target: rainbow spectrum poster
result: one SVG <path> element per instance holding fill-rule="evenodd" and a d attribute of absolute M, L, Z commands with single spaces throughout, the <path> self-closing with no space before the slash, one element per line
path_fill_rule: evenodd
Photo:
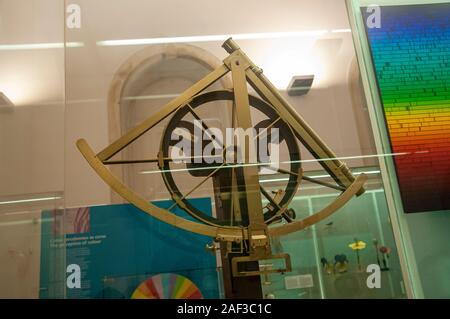
<path fill-rule="evenodd" d="M 85 298 L 112 299 L 144 298 L 153 299 L 178 299 L 219 298 L 219 282 L 215 254 L 205 251 L 205 245 L 211 242 L 210 238 L 178 229 L 162 222 L 144 213 L 130 204 L 73 208 L 62 210 L 51 210 L 42 212 L 41 247 L 40 298 L 58 298 L 81 299 Z M 65 266 L 77 263 L 81 269 L 81 288 L 68 288 L 65 284 Z M 206 198 L 190 199 L 191 205 L 211 214 L 211 198 Z M 174 203 L 170 200 L 153 202 L 157 207 L 168 208 Z M 193 219 L 177 207 L 174 213 L 188 219 Z"/>
<path fill-rule="evenodd" d="M 366 28 L 384 114 L 394 159 L 404 209 L 405 213 L 450 210 L 450 2 L 444 4 L 381 6 L 381 28 Z M 362 7 L 363 16 L 366 22 L 370 13 Z"/>

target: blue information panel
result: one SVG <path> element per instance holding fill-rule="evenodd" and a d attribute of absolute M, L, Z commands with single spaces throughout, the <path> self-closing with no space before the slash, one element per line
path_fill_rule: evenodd
<path fill-rule="evenodd" d="M 211 238 L 184 231 L 159 221 L 129 204 L 66 209 L 64 215 L 62 210 L 44 211 L 42 227 L 40 293 L 40 298 L 131 298 L 138 287 L 146 288 L 144 282 L 149 283 L 148 295 L 153 297 L 164 296 L 171 298 L 185 298 L 202 296 L 204 298 L 219 298 L 218 277 L 215 254 L 205 252 L 205 245 L 211 242 Z M 61 276 L 61 268 L 58 263 L 64 267 L 74 264 L 81 267 L 81 288 L 68 288 Z M 202 211 L 211 213 L 211 198 L 190 199 L 191 204 Z M 158 201 L 152 203 L 159 207 L 168 209 L 174 201 Z M 172 212 L 190 220 L 186 213 L 177 208 Z M 168 277 L 167 284 L 157 280 Z M 51 270 L 59 269 L 59 279 L 57 272 Z M 165 287 L 171 283 L 174 287 Z M 55 286 L 64 287 L 56 290 Z"/>

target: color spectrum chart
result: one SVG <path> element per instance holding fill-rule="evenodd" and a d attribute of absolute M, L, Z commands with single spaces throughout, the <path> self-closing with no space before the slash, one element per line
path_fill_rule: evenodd
<path fill-rule="evenodd" d="M 366 28 L 390 140 L 395 163 L 404 210 L 407 213 L 446 210 L 450 210 L 450 3 L 440 4 L 396 6 L 381 6 L 381 28 Z M 363 17 L 367 20 L 370 15 L 365 8 L 362 8 Z"/>

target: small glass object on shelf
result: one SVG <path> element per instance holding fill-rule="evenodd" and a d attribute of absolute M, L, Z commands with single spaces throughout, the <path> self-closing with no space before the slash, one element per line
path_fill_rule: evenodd
<path fill-rule="evenodd" d="M 380 267 L 381 271 L 388 271 L 389 269 L 387 262 L 387 258 L 388 260 L 391 252 L 391 248 L 383 245 L 381 247 L 378 243 L 378 239 L 373 239 L 373 242 L 375 249 L 377 259 L 377 263 Z M 382 257 L 380 262 L 380 252 Z"/>
<path fill-rule="evenodd" d="M 321 260 L 321 262 L 325 272 L 330 275 L 334 273 L 334 268 L 332 264 L 328 262 L 328 260 L 324 257 L 322 257 Z"/>
<path fill-rule="evenodd" d="M 349 244 L 349 247 L 356 252 L 358 268 L 359 271 L 362 271 L 362 267 L 361 265 L 359 251 L 365 249 L 366 247 L 366 243 L 355 238 L 353 243 Z"/>
<path fill-rule="evenodd" d="M 391 254 L 391 248 L 386 246 L 381 246 L 379 249 L 380 253 L 381 251 L 382 256 L 383 268 L 382 266 L 381 271 L 388 271 L 389 269 L 388 265 L 387 264 L 387 260 L 389 257 L 390 252 Z"/>
<path fill-rule="evenodd" d="M 348 260 L 346 255 L 344 254 L 339 254 L 334 257 L 335 259 L 335 261 L 334 268 L 337 273 L 343 273 L 347 272 L 348 268 Z"/>

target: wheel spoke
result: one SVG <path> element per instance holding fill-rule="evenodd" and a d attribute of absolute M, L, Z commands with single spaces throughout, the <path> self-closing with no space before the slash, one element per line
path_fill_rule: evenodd
<path fill-rule="evenodd" d="M 149 163 L 159 162 L 157 158 L 153 158 L 151 159 L 133 160 L 126 160 L 108 161 L 104 161 L 103 164 L 107 165 L 111 165 L 130 164 Z M 166 158 L 163 160 L 171 160 L 170 158 Z"/>
<path fill-rule="evenodd" d="M 343 187 L 329 183 L 317 180 L 306 176 L 305 176 L 300 177 L 304 180 L 320 185 L 334 189 L 341 191 L 345 191 L 346 189 Z M 271 167 L 268 168 L 275 170 L 280 173 L 285 174 L 296 176 L 299 176 L 299 174 L 291 171 L 280 168 L 276 168 L 278 169 Z"/>
<path fill-rule="evenodd" d="M 279 206 L 265 189 L 263 186 L 260 186 L 260 189 L 262 193 L 269 201 L 273 206 L 279 210 L 281 210 L 281 207 Z"/>
<path fill-rule="evenodd" d="M 280 168 L 276 168 L 269 165 L 267 165 L 269 169 L 274 170 L 272 171 L 277 171 L 278 173 L 290 175 L 297 176 L 298 178 L 299 174 L 300 173 L 297 173 L 287 170 Z M 262 164 L 261 166 L 263 166 Z"/>
<path fill-rule="evenodd" d="M 296 189 L 301 180 L 302 170 L 295 165 L 281 169 L 276 168 L 276 163 L 272 164 L 269 159 L 266 163 L 257 162 L 247 163 L 239 163 L 231 157 L 231 153 L 237 154 L 235 149 L 228 148 L 223 150 L 222 156 L 226 165 L 219 163 L 212 165 L 189 166 L 182 170 L 163 170 L 163 174 L 172 174 L 172 172 L 198 170 L 206 170 L 206 172 L 192 175 L 200 177 L 193 188 L 189 187 L 186 191 L 180 191 L 172 177 L 167 180 L 166 184 L 175 202 L 171 207 L 186 206 L 187 211 L 194 216 L 199 216 L 201 221 L 207 220 L 206 216 L 202 216 L 203 212 L 192 211 L 188 201 L 191 196 L 207 185 L 207 180 L 223 172 L 227 178 L 231 176 L 229 183 L 231 193 L 227 205 L 225 220 L 220 221 L 222 225 L 239 225 L 246 212 L 240 210 L 240 204 L 246 194 L 242 192 L 238 175 L 239 170 L 248 166 L 258 166 L 270 168 L 274 173 L 283 174 L 289 179 L 288 189 Z M 177 123 L 173 121 L 183 119 L 191 124 L 181 123 L 177 126 L 188 128 L 192 136 L 195 132 L 192 127 L 193 120 L 202 122 L 196 123 L 195 130 L 201 129 L 205 139 L 214 137 L 214 132 L 210 132 L 208 125 L 215 126 L 205 119 L 205 123 L 201 120 L 204 115 L 197 105 L 215 101 L 223 101 L 227 103 L 226 108 L 228 119 L 220 127 L 228 127 L 237 128 L 237 106 L 235 102 L 235 97 L 232 91 L 206 93 L 199 101 L 197 97 L 185 104 L 184 108 L 172 122 L 172 127 L 176 127 Z M 258 130 L 250 141 L 256 141 L 260 139 L 269 139 L 275 128 L 280 128 L 280 132 L 286 139 L 289 154 L 297 154 L 299 150 L 297 144 L 287 142 L 295 138 L 288 126 L 272 107 L 260 99 L 250 96 L 249 102 L 251 107 L 261 112 L 266 116 L 264 122 L 257 126 Z M 259 200 L 261 195 L 267 204 L 262 213 L 266 222 L 274 217 L 280 217 L 289 204 L 281 205 L 293 191 L 285 189 L 274 195 L 266 185 L 266 189 L 257 184 L 255 190 L 258 194 Z M 170 139 L 167 128 L 164 136 L 168 137 L 164 145 L 164 155 L 173 159 L 165 159 L 166 167 L 175 161 L 180 162 L 186 157 L 185 162 L 196 157 L 188 157 L 181 153 L 176 156 L 171 156 L 170 148 L 175 146 L 168 143 Z M 220 159 L 220 154 L 207 154 L 210 159 Z M 223 148 L 228 147 L 224 138 L 216 143 L 222 142 Z M 290 155 L 291 160 L 297 160 L 297 156 Z M 235 140 L 232 145 L 236 144 Z M 291 184 L 295 183 L 295 187 Z"/>
<path fill-rule="evenodd" d="M 255 140 L 260 137 L 263 133 L 265 133 L 271 128 L 280 120 L 281 120 L 281 117 L 279 117 L 274 121 L 269 125 L 269 126 L 265 128 L 255 136 L 254 140 Z"/>
<path fill-rule="evenodd" d="M 187 105 L 189 108 L 190 112 L 196 119 L 197 120 L 201 122 L 203 129 L 206 133 L 212 142 L 213 139 L 211 135 L 209 133 L 209 129 L 210 129 L 207 125 L 200 117 L 195 111 L 193 107 L 188 103 Z M 219 141 L 220 147 L 224 148 L 223 147 L 223 141 Z"/>
<path fill-rule="evenodd" d="M 132 160 L 127 160 L 107 161 L 103 162 L 103 164 L 108 165 L 117 165 L 130 164 L 151 163 L 155 163 L 159 162 L 159 158 L 150 158 L 152 159 Z M 172 162 L 186 160 L 192 160 L 198 158 L 211 158 L 215 159 L 221 157 L 218 155 L 212 155 L 210 156 L 204 155 L 200 156 L 190 156 L 182 157 L 174 159 L 169 157 L 164 157 L 162 160 L 165 162 Z"/>
<path fill-rule="evenodd" d="M 224 163 L 218 167 L 212 172 L 207 176 L 199 183 L 194 187 L 187 193 L 180 198 L 179 201 L 181 201 L 183 200 L 192 193 L 196 190 L 201 186 L 224 166 L 228 164 Z M 178 204 L 175 202 L 169 209 L 169 210 Z"/>

